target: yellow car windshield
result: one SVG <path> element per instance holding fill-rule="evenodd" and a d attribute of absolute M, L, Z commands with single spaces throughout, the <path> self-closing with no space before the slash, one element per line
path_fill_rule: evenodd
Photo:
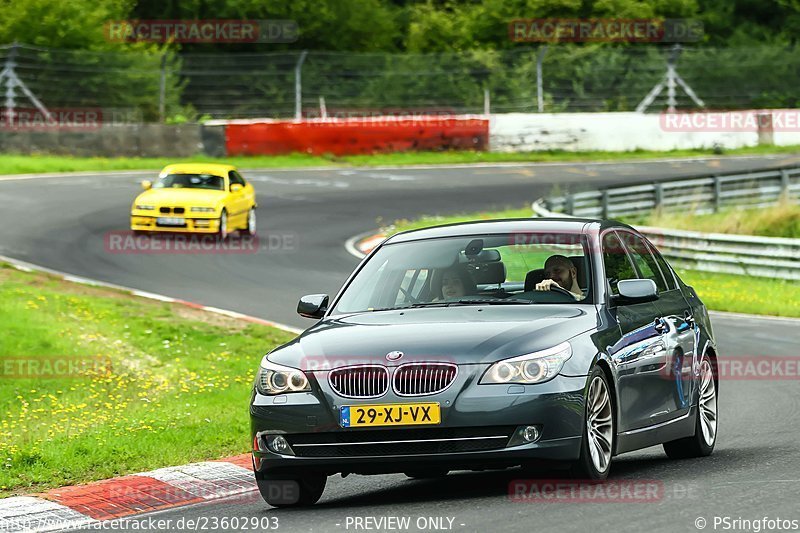
<path fill-rule="evenodd" d="M 193 189 L 224 190 L 224 178 L 220 176 L 205 174 L 171 174 L 159 179 L 153 186 L 153 188 L 188 188 Z"/>

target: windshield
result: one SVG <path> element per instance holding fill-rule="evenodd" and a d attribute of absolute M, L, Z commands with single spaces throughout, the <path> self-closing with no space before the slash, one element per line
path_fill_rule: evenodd
<path fill-rule="evenodd" d="M 513 305 L 591 302 L 591 294 L 587 241 L 578 234 L 522 233 L 433 239 L 385 245 L 367 262 L 348 286 L 335 307 L 334 313 L 347 313 L 418 307 L 444 307 L 464 305 Z"/>
<path fill-rule="evenodd" d="M 154 183 L 153 188 L 185 188 L 196 189 L 219 190 L 224 190 L 224 178 L 219 176 L 207 174 L 169 174 Z"/>

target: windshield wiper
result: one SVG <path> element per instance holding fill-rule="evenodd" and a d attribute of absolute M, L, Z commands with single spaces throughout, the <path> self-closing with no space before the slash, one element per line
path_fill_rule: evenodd
<path fill-rule="evenodd" d="M 372 308 L 368 310 L 373 312 L 378 311 L 398 310 L 419 308 L 432 307 L 446 307 L 452 304 L 458 302 L 422 302 L 401 306 L 378 308 Z"/>
<path fill-rule="evenodd" d="M 524 299 L 508 298 L 503 299 L 481 298 L 469 299 L 463 298 L 454 303 L 465 305 L 472 304 L 503 305 L 525 305 L 534 303 L 533 301 Z"/>

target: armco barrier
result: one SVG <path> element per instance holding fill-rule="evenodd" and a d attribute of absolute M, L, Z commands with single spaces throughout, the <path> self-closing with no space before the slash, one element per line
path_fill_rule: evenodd
<path fill-rule="evenodd" d="M 800 200 L 800 166 L 741 173 L 739 172 L 661 182 L 613 187 L 545 199 L 549 210 L 577 216 L 605 218 L 645 214 L 657 209 L 668 211 L 693 211 L 697 213 L 706 213 L 729 207 L 765 207 L 773 205 L 782 198 Z"/>
<path fill-rule="evenodd" d="M 791 280 L 800 280 L 800 239 L 780 238 L 757 236 L 709 233 L 653 227 L 637 226 L 638 230 L 654 243 L 659 250 L 667 257 L 674 266 L 703 271 L 746 275 Z M 532 208 L 534 216 L 549 217 L 569 217 L 570 215 L 552 211 L 545 206 L 546 200 L 540 199 L 533 203 Z"/>
<path fill-rule="evenodd" d="M 228 155 L 273 155 L 299 152 L 320 155 L 325 154 L 344 155 L 417 150 L 456 150 L 460 149 L 483 150 L 487 148 L 489 139 L 489 120 L 481 118 L 461 117 L 371 117 L 348 119 L 317 119 L 300 122 L 278 121 L 229 121 L 226 127 L 226 146 Z"/>

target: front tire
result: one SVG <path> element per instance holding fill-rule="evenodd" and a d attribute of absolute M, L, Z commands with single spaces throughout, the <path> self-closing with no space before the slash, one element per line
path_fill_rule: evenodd
<path fill-rule="evenodd" d="M 704 357 L 700 364 L 700 394 L 696 416 L 694 436 L 671 441 L 663 444 L 665 452 L 670 459 L 681 459 L 710 456 L 715 446 L 717 433 L 717 412 L 718 394 L 716 384 L 717 376 L 714 365 L 708 357 Z"/>
<path fill-rule="evenodd" d="M 218 236 L 220 241 L 226 240 L 229 234 L 228 229 L 228 219 L 227 212 L 223 209 L 220 216 L 219 221 Z"/>
<path fill-rule="evenodd" d="M 326 486 L 327 478 L 324 474 L 311 473 L 300 475 L 288 475 L 272 476 L 263 474 L 259 472 L 255 472 L 256 481 L 261 495 L 265 502 L 274 507 L 282 508 L 287 507 L 300 507 L 313 505 L 320 499 Z"/>
<path fill-rule="evenodd" d="M 606 375 L 600 367 L 595 366 L 590 376 L 586 399 L 585 418 L 579 459 L 573 463 L 570 472 L 574 478 L 589 480 L 602 480 L 607 478 L 609 474 L 616 436 L 615 416 L 616 410 Z"/>

